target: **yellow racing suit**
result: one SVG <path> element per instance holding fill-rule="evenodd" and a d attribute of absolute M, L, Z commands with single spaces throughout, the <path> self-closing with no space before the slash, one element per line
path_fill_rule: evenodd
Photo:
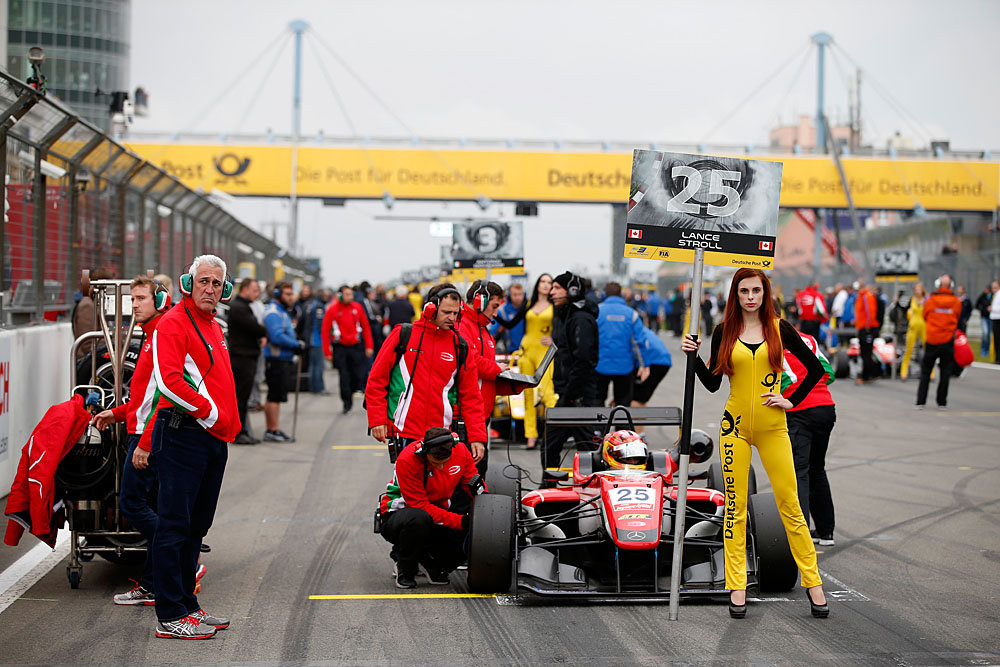
<path fill-rule="evenodd" d="M 747 584 L 746 551 L 746 523 L 749 469 L 751 462 L 751 445 L 756 447 L 771 484 L 793 557 L 800 571 L 802 587 L 809 588 L 820 584 L 815 548 L 798 500 L 792 449 L 783 408 L 763 406 L 762 394 L 770 391 L 780 395 L 781 370 L 774 371 L 769 364 L 767 342 L 756 347 L 737 340 L 731 356 L 733 373 L 730 377 L 730 393 L 721 422 L 720 435 L 720 456 L 724 474 L 726 503 L 723 527 L 726 585 L 729 590 L 744 590 Z M 799 359 L 808 371 L 806 377 L 789 399 L 796 406 L 824 375 L 823 367 L 789 323 L 781 319 L 779 328 L 783 347 Z M 715 368 L 721 342 L 723 323 L 713 331 L 711 360 L 708 367 L 698 358 L 696 368 L 699 378 L 709 391 L 717 391 L 721 387 L 722 375 L 711 372 L 709 368 Z"/>
<path fill-rule="evenodd" d="M 552 336 L 553 307 L 550 305 L 539 314 L 529 309 L 525 315 L 525 332 L 519 352 L 518 363 L 519 372 L 528 375 L 533 374 L 542 360 L 549 346 L 541 344 L 541 337 Z M 535 389 L 527 387 L 524 391 L 525 416 L 524 421 L 525 437 L 538 437 L 537 420 L 535 405 Z M 550 364 L 537 388 L 541 393 L 541 399 L 547 408 L 555 407 L 558 396 L 554 392 L 552 379 L 554 364 Z"/>
<path fill-rule="evenodd" d="M 904 352 L 900 370 L 900 377 L 905 380 L 908 375 L 908 371 L 911 357 L 918 338 L 922 344 L 926 342 L 926 323 L 923 316 L 923 301 L 918 302 L 918 298 L 911 298 L 907 313 L 908 325 Z"/>

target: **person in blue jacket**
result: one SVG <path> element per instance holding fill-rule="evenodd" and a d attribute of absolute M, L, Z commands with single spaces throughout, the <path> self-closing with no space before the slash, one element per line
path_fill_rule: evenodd
<path fill-rule="evenodd" d="M 660 311 L 663 304 L 663 301 L 656 291 L 651 291 L 648 296 L 647 302 L 647 326 L 655 332 L 658 332 L 660 328 Z"/>
<path fill-rule="evenodd" d="M 523 317 L 510 329 L 503 328 L 500 320 L 512 322 L 524 306 L 525 298 L 524 286 L 520 283 L 514 282 L 508 287 L 507 299 L 500 307 L 497 313 L 498 317 L 489 327 L 489 331 L 498 344 L 503 340 L 505 352 L 511 353 L 519 349 L 525 332 L 525 321 Z"/>
<path fill-rule="evenodd" d="M 305 343 L 298 340 L 291 318 L 290 312 L 295 300 L 293 287 L 290 283 L 280 282 L 275 287 L 272 299 L 265 310 L 264 325 L 267 331 L 267 344 L 264 349 L 265 363 L 265 380 L 268 386 L 265 409 L 266 430 L 262 440 L 272 442 L 293 442 L 292 438 L 279 429 L 280 404 L 286 402 L 290 390 L 298 380 L 295 370 L 294 357 L 305 347 Z"/>
<path fill-rule="evenodd" d="M 661 381 L 666 376 L 672 365 L 672 359 L 670 353 L 665 344 L 654 331 L 644 328 L 637 343 L 638 348 L 635 361 L 635 383 L 631 406 L 636 407 L 645 407 Z"/>
<path fill-rule="evenodd" d="M 606 298 L 599 306 L 598 324 L 599 344 L 599 358 L 596 370 L 598 375 L 597 395 L 603 403 L 606 399 L 609 384 L 613 384 L 614 405 L 628 406 L 632 399 L 634 360 L 635 350 L 644 328 L 641 318 L 638 312 L 629 306 L 622 297 L 622 288 L 620 284 L 610 281 L 605 287 Z"/>

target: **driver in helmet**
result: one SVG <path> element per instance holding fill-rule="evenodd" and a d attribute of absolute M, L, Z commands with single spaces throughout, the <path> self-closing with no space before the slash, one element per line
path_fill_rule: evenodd
<path fill-rule="evenodd" d="M 619 430 L 605 436 L 602 448 L 602 457 L 608 469 L 632 471 L 645 470 L 647 466 L 648 449 L 638 433 L 628 430 Z"/>

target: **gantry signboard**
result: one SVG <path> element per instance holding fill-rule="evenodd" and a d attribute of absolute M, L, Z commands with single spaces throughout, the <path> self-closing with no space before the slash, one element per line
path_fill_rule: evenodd
<path fill-rule="evenodd" d="M 485 277 L 487 269 L 494 273 L 517 274 L 524 274 L 524 252 L 523 223 L 519 221 L 477 221 L 455 223 L 453 229 L 452 264 L 453 270 L 477 277 Z"/>
<path fill-rule="evenodd" d="M 303 145 L 298 149 L 297 197 L 380 199 L 387 191 L 396 199 L 441 200 L 476 200 L 480 195 L 498 201 L 621 203 L 629 197 L 631 155 L 620 153 L 533 152 L 513 151 L 341 148 Z M 997 208 L 1000 189 L 1000 166 L 997 162 L 844 158 L 842 162 L 857 208 L 912 210 L 918 202 L 925 210 L 960 211 L 991 211 Z M 145 159 L 161 166 L 189 186 L 211 191 L 214 187 L 233 195 L 288 197 L 290 190 L 292 148 L 286 145 L 136 144 L 128 146 Z M 755 156 L 757 160 L 777 160 L 783 162 L 781 207 L 846 208 L 847 204 L 837 169 L 829 157 Z"/>
<path fill-rule="evenodd" d="M 634 152 L 626 226 L 625 256 L 690 263 L 694 260 L 695 248 L 705 249 L 705 264 L 766 269 L 773 269 L 782 165 L 776 162 L 641 150 Z"/>
<path fill-rule="evenodd" d="M 876 282 L 916 282 L 919 277 L 919 253 L 915 250 L 895 250 L 891 251 L 880 251 L 875 254 L 874 259 L 876 278 Z"/>

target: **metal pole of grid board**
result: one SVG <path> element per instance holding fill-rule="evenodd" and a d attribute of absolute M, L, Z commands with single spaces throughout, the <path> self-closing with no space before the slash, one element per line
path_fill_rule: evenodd
<path fill-rule="evenodd" d="M 674 522 L 674 542 L 671 572 L 671 587 L 669 603 L 669 619 L 674 622 L 678 619 L 685 525 L 692 418 L 695 384 L 695 371 L 697 360 L 697 350 L 687 354 L 681 432 L 679 446 L 678 492 Z M 704 262 L 704 249 L 696 248 L 693 267 L 693 281 L 691 295 L 691 313 L 688 333 L 697 339 L 700 317 Z"/>

